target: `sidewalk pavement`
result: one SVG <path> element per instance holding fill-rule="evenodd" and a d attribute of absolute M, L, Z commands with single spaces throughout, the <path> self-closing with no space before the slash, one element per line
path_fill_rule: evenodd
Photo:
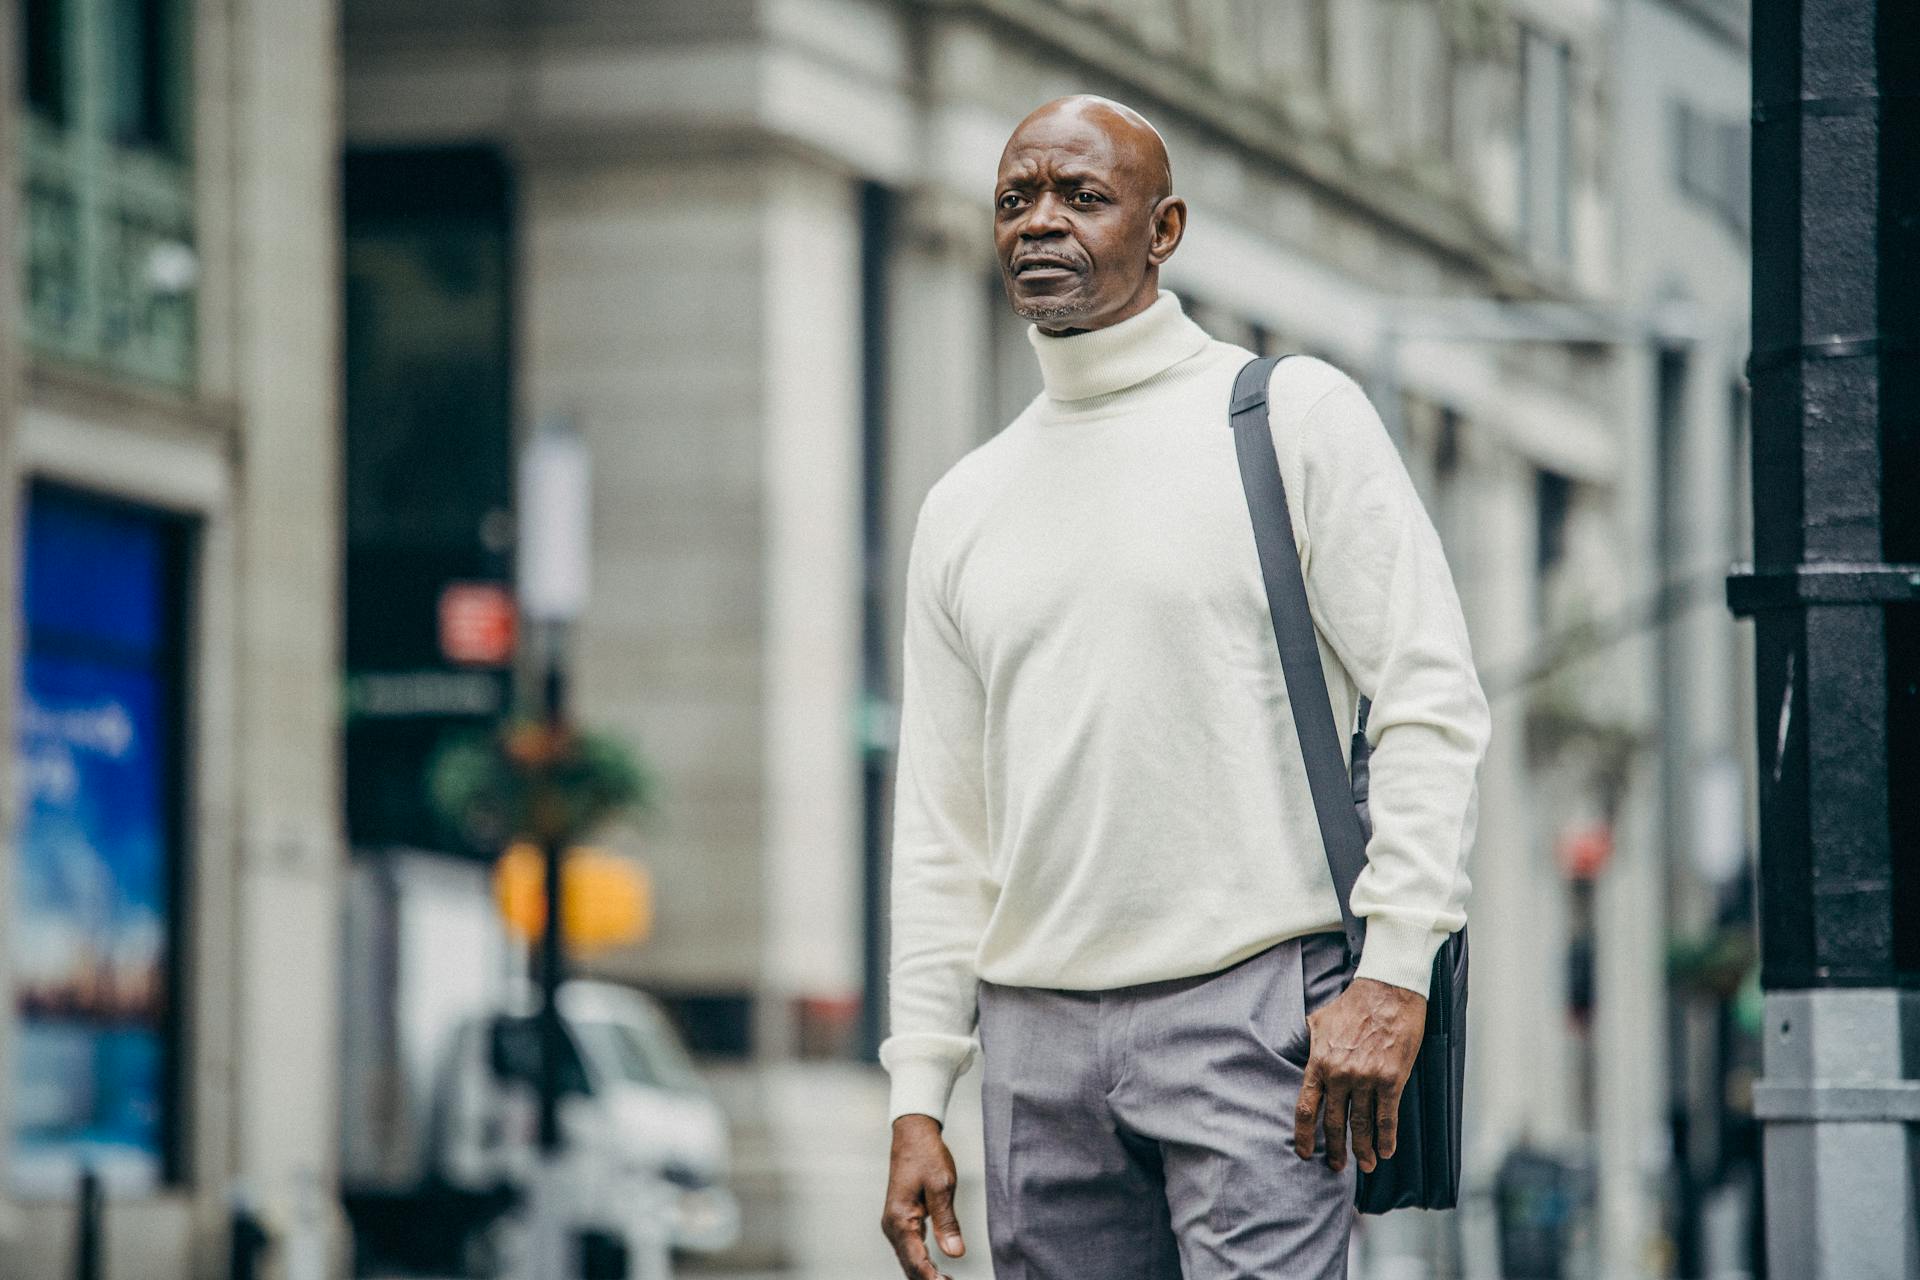
<path fill-rule="evenodd" d="M 901 1272 L 879 1227 L 888 1161 L 887 1080 L 878 1066 L 849 1063 L 797 1062 L 765 1066 L 714 1080 L 733 1115 L 764 1117 L 764 1126 L 735 1130 L 735 1182 L 742 1195 L 749 1236 L 741 1270 L 725 1271 L 698 1265 L 683 1269 L 689 1280 L 899 1280 Z M 945 1129 L 959 1175 L 958 1205 L 969 1256 L 958 1261 L 935 1257 L 952 1280 L 991 1280 L 984 1212 L 984 1169 L 977 1068 L 957 1083 Z M 787 1270 L 771 1270 L 751 1258 L 785 1258 Z"/>
<path fill-rule="evenodd" d="M 879 1228 L 888 1157 L 887 1082 L 879 1067 L 854 1063 L 794 1062 L 708 1071 L 708 1076 L 736 1123 L 733 1183 L 742 1198 L 747 1236 L 730 1265 L 690 1258 L 676 1273 L 684 1280 L 900 1280 L 901 1272 Z M 977 1068 L 957 1083 L 945 1129 L 959 1175 L 958 1206 L 969 1256 L 952 1261 L 935 1252 L 935 1263 L 954 1280 L 992 1280 L 984 1215 L 984 1166 Z M 1419 1213 L 1366 1221 L 1361 1236 L 1375 1235 L 1373 1251 L 1357 1240 L 1354 1274 L 1378 1280 L 1437 1280 L 1438 1270 L 1420 1264 Z M 1377 1253 L 1372 1268 L 1363 1264 L 1368 1252 Z"/>

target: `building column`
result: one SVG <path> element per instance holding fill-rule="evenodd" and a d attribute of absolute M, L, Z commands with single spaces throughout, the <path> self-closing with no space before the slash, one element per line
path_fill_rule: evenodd
<path fill-rule="evenodd" d="M 1639 1275 L 1646 1267 L 1658 1222 L 1658 1179 L 1665 1166 L 1667 1077 L 1666 1012 L 1666 919 L 1657 906 L 1665 895 L 1659 771 L 1664 767 L 1658 751 L 1637 751 L 1626 776 L 1614 822 L 1615 853 L 1597 888 L 1595 927 L 1595 1000 L 1592 1033 L 1594 1065 L 1598 1212 L 1597 1230 L 1601 1275 Z"/>
<path fill-rule="evenodd" d="M 857 1016 L 862 977 L 863 902 L 859 739 L 862 553 L 860 535 L 862 326 L 860 216 L 855 185 L 838 172 L 777 160 L 770 166 L 763 216 L 763 450 L 765 867 L 763 885 L 767 930 L 761 974 L 762 1056 L 785 1057 L 811 1029 L 801 1014 L 802 1001 L 826 1001 L 819 1011 L 834 1019 Z"/>
<path fill-rule="evenodd" d="M 930 190 L 904 201 L 892 266 L 889 391 L 889 477 L 891 576 L 904 586 L 906 556 L 919 507 L 931 487 L 960 457 L 1006 423 L 992 421 L 988 372 L 992 362 L 990 308 L 998 300 L 987 289 L 992 262 L 989 221 L 974 205 Z M 897 591 L 893 595 L 891 632 L 897 638 L 900 612 Z"/>
<path fill-rule="evenodd" d="M 1662 701 L 1662 664 L 1672 649 L 1659 629 L 1622 638 L 1608 661 L 1619 723 L 1638 740 L 1625 750 L 1613 820 L 1614 853 L 1596 888 L 1593 1045 L 1597 1252 L 1602 1275 L 1635 1275 L 1644 1272 L 1659 1224 L 1658 1179 L 1666 1167 L 1668 1081 L 1666 952 L 1672 820 L 1667 804 L 1667 772 L 1687 749 L 1683 722 Z M 1621 350 L 1613 373 L 1619 390 L 1620 480 L 1609 504 L 1614 545 L 1625 549 L 1617 580 L 1621 590 L 1603 607 L 1620 610 L 1649 597 L 1673 569 L 1656 546 L 1661 461 L 1654 351 L 1629 346 Z"/>
<path fill-rule="evenodd" d="M 319 1280 L 335 1245 L 338 888 L 343 861 L 337 716 L 339 657 L 338 333 L 337 44 L 335 4 L 308 0 L 250 0 L 236 29 L 236 221 L 237 388 L 245 437 L 236 518 L 241 561 L 237 598 L 239 710 L 235 726 L 241 809 L 233 895 L 235 1008 L 231 1025 L 234 1170 L 275 1238 L 274 1263 L 288 1280 Z"/>
<path fill-rule="evenodd" d="M 1475 982 L 1470 1003 L 1469 1148 L 1484 1176 L 1515 1141 L 1553 1142 L 1564 1134 L 1568 1097 L 1560 889 L 1534 821 L 1533 779 L 1527 752 L 1528 688 L 1492 689 L 1493 735 L 1480 775 L 1480 824 L 1469 868 L 1474 887 L 1469 905 Z M 1534 555 L 1536 528 L 1533 472 L 1523 458 L 1472 440 L 1473 547 L 1458 551 L 1459 564 L 1473 567 L 1460 583 L 1477 661 L 1483 672 L 1508 671 L 1533 652 L 1536 641 Z"/>

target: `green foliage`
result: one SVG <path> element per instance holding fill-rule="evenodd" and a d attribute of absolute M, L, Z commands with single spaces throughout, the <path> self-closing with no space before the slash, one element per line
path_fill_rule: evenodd
<path fill-rule="evenodd" d="M 634 750 L 619 739 L 599 733 L 565 730 L 555 733 L 538 721 L 508 720 L 494 730 L 456 735 L 441 744 L 428 767 L 430 797 L 438 815 L 479 849 L 499 850 L 518 838 L 541 844 L 577 842 L 603 823 L 618 816 L 650 810 L 655 790 L 654 779 Z"/>
<path fill-rule="evenodd" d="M 1723 926 L 1694 938 L 1675 937 L 1668 940 L 1668 981 L 1678 989 L 1711 994 L 1724 999 L 1735 999 L 1757 969 L 1758 958 L 1753 934 L 1749 929 Z"/>

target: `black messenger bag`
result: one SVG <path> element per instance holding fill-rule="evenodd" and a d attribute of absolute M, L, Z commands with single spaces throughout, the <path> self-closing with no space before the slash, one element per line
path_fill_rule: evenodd
<path fill-rule="evenodd" d="M 1362 697 L 1351 745 L 1352 775 L 1344 765 L 1291 526 L 1287 500 L 1270 433 L 1267 394 L 1272 371 L 1283 357 L 1255 358 L 1240 369 L 1233 391 L 1230 419 L 1278 648 L 1324 847 L 1339 901 L 1346 938 L 1349 981 L 1362 950 L 1365 925 L 1351 910 L 1351 889 L 1366 863 L 1368 754 L 1365 726 L 1369 701 Z M 1454 1208 L 1460 1184 L 1468 958 L 1465 928 L 1449 937 L 1437 953 L 1430 982 L 1424 1037 L 1401 1099 L 1395 1154 L 1359 1176 L 1355 1200 L 1360 1212 L 1382 1213 L 1399 1208 Z"/>

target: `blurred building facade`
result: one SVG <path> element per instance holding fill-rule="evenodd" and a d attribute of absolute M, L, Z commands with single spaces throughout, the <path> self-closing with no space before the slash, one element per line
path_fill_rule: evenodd
<path fill-rule="evenodd" d="M 103 1275 L 116 1278 L 226 1275 L 236 1212 L 270 1232 L 289 1273 L 324 1274 L 334 1246 L 336 917 L 342 848 L 337 763 L 337 22 L 325 0 L 73 0 L 8 6 L 0 62 L 6 131 L 4 247 L 18 302 L 0 311 L 0 506 L 8 539 L 0 579 L 10 618 L 0 648 L 10 784 L 0 792 L 0 912 L 4 912 L 0 1044 L 10 1125 L 0 1164 L 0 1275 L 74 1275 L 79 1175 L 91 1167 L 104 1189 Z"/>
<path fill-rule="evenodd" d="M 417 785 L 434 732 L 505 706 L 503 670 L 442 667 L 433 630 L 446 583 L 506 576 L 511 443 L 543 415 L 572 414 L 595 451 L 596 590 L 576 679 L 583 717 L 637 740 L 664 780 L 663 809 L 638 846 L 659 887 L 659 929 L 646 948 L 599 963 L 669 998 L 739 1110 L 751 1255 L 799 1259 L 839 1278 L 888 1274 L 875 1230 L 881 1082 L 854 1069 L 880 1032 L 890 737 L 906 539 L 926 486 L 1038 390 L 1023 328 L 1000 298 L 988 239 L 992 163 L 1018 116 L 1057 93 L 1103 91 L 1142 107 L 1166 131 L 1194 225 L 1166 280 L 1218 336 L 1332 358 L 1373 389 L 1446 540 L 1498 717 L 1476 854 L 1472 1192 L 1458 1220 L 1370 1229 L 1367 1254 L 1448 1272 L 1498 1251 L 1500 1169 L 1517 1146 L 1549 1158 L 1581 1208 L 1537 1227 L 1582 1275 L 1742 1270 L 1750 1135 L 1742 1116 L 1752 712 L 1745 638 L 1720 608 L 1719 574 L 1745 547 L 1745 5 L 1704 0 L 1286 0 L 1145 5 L 1098 0 L 348 0 L 343 44 L 326 3 L 71 0 L 16 9 L 6 58 L 18 215 L 2 229 L 24 303 L 1 330 L 0 454 L 13 547 L 0 572 L 18 622 L 0 642 L 16 784 L 0 793 L 10 1008 L 0 1039 L 14 1112 L 0 1195 L 0 1275 L 66 1272 L 82 1163 L 105 1179 L 109 1276 L 221 1275 L 236 1202 L 262 1217 L 289 1268 L 323 1257 L 333 1228 L 341 848 L 434 847 Z"/>
<path fill-rule="evenodd" d="M 636 740 L 663 777 L 662 810 L 637 846 L 659 886 L 658 927 L 647 947 L 599 963 L 668 998 L 737 1101 L 752 1254 L 805 1261 L 836 1277 L 887 1273 L 875 1231 L 881 1082 L 815 1063 L 869 1054 L 884 1001 L 884 884 L 900 583 L 919 498 L 947 465 L 1008 421 L 1039 387 L 1021 324 L 1004 307 L 991 257 L 989 207 L 998 147 L 1021 114 L 1052 96 L 1091 89 L 1140 106 L 1166 133 L 1193 225 L 1164 280 L 1219 337 L 1333 359 L 1372 390 L 1446 540 L 1497 717 L 1475 857 L 1470 1204 L 1457 1218 L 1368 1227 L 1367 1255 L 1451 1274 L 1506 1247 L 1550 1250 L 1576 1274 L 1659 1274 L 1738 1233 L 1737 1102 L 1716 1097 L 1736 1036 L 1752 729 L 1717 577 L 1740 542 L 1745 317 L 1743 5 L 1696 0 L 1215 0 L 1163 5 L 1082 0 L 347 0 L 344 45 L 349 242 L 400 303 L 360 311 L 349 271 L 348 385 L 381 360 L 388 414 L 433 401 L 441 435 L 413 502 L 441 501 L 443 537 L 413 530 L 419 578 L 373 598 L 424 619 L 445 579 L 503 573 L 498 523 L 511 442 L 547 414 L 571 415 L 594 451 L 595 585 L 574 684 L 583 716 Z M 389 688 L 403 710 L 485 714 L 497 693 L 445 681 Z M 347 506 L 375 525 L 403 455 L 348 483 Z M 405 310 L 434 290 L 471 299 L 409 329 Z M 374 242 L 430 229 L 411 266 Z M 421 362 L 393 361 L 395 334 L 419 344 Z M 1517 1201 L 1573 1206 L 1526 1222 Z M 432 843 L 400 822 L 378 842 Z M 458 455 L 474 473 L 430 485 Z M 373 433 L 404 455 L 387 417 Z"/>
<path fill-rule="evenodd" d="M 1656 585 L 1639 616 L 1652 624 L 1624 654 L 1653 671 L 1660 824 L 1647 846 L 1654 853 L 1610 891 L 1660 907 L 1645 917 L 1662 931 L 1634 947 L 1653 972 L 1626 981 L 1664 980 L 1667 1000 L 1657 1079 L 1664 1090 L 1663 1145 L 1624 1131 L 1599 1136 L 1616 1166 L 1660 1154 L 1661 1252 L 1677 1276 L 1762 1274 L 1758 1154 L 1749 1087 L 1758 1069 L 1759 996 L 1754 936 L 1755 736 L 1753 629 L 1728 618 L 1723 583 L 1729 564 L 1751 558 L 1751 455 L 1745 363 L 1749 342 L 1749 64 L 1746 5 L 1635 3 L 1620 11 L 1612 108 L 1618 149 L 1620 269 L 1613 297 L 1651 322 L 1652 340 L 1621 354 L 1646 464 L 1635 486 L 1653 550 Z"/>

